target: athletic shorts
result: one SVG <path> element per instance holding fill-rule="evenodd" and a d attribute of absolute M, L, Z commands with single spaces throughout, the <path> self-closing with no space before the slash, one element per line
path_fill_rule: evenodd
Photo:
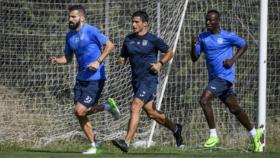
<path fill-rule="evenodd" d="M 104 86 L 105 80 L 87 81 L 83 81 L 77 80 L 74 89 L 74 103 L 78 102 L 89 108 L 96 104 L 98 101 L 100 97 Z"/>
<path fill-rule="evenodd" d="M 211 91 L 212 92 L 214 96 L 218 97 L 223 101 L 225 101 L 226 98 L 231 95 L 235 95 L 236 97 L 236 94 L 232 88 L 230 87 L 232 87 L 232 83 L 224 79 L 217 77 L 213 79 L 214 80 L 209 81 L 207 88 L 207 90 Z"/>
<path fill-rule="evenodd" d="M 133 89 L 134 93 L 134 97 L 136 97 L 143 101 L 145 103 L 149 102 L 149 101 L 153 100 L 154 96 L 153 95 L 155 92 L 157 88 L 157 82 L 155 81 L 132 81 Z"/>

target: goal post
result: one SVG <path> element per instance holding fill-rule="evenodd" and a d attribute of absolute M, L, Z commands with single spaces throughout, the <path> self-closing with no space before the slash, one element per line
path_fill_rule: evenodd
<path fill-rule="evenodd" d="M 267 93 L 266 95 L 267 89 L 267 85 L 266 87 L 267 81 L 267 40 L 268 12 L 268 0 L 261 0 L 260 9 L 260 38 L 259 43 L 260 47 L 259 52 L 259 82 L 258 101 L 258 127 L 259 127 L 263 126 L 264 132 L 266 128 L 266 107 L 267 101 L 266 103 Z M 265 131 L 262 142 L 261 150 L 262 152 L 265 145 L 265 133 Z"/>

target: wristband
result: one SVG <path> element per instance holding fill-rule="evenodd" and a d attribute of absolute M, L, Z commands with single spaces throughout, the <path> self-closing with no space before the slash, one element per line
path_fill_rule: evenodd
<path fill-rule="evenodd" d="M 163 66 L 164 64 L 160 59 L 159 63 Z"/>
<path fill-rule="evenodd" d="M 99 57 L 97 60 L 101 65 L 102 61 Z"/>

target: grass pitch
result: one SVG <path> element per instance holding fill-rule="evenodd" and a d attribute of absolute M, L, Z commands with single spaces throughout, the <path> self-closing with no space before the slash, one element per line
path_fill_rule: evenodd
<path fill-rule="evenodd" d="M 261 153 L 255 153 L 238 150 L 220 149 L 209 150 L 201 149 L 180 149 L 173 147 L 153 147 L 148 149 L 138 148 L 130 148 L 129 153 L 123 153 L 113 146 L 111 145 L 107 145 L 102 147 L 102 153 L 98 155 L 83 155 L 80 153 L 88 147 L 84 146 L 78 146 L 72 147 L 74 146 L 67 146 L 59 147 L 55 146 L 51 147 L 46 147 L 48 148 L 37 150 L 39 149 L 24 149 L 11 147 L 7 148 L 2 146 L 0 149 L 0 158 L 74 158 L 78 157 L 81 158 L 86 157 L 115 158 L 176 158 L 280 158 L 280 151 L 276 149 L 275 151 L 268 151 Z"/>

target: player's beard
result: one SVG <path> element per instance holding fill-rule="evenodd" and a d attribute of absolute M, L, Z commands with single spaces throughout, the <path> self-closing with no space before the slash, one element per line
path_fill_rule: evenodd
<path fill-rule="evenodd" d="M 79 27 L 80 23 L 80 21 L 79 21 L 76 23 L 70 21 L 68 26 L 69 28 L 70 29 L 75 30 Z"/>

